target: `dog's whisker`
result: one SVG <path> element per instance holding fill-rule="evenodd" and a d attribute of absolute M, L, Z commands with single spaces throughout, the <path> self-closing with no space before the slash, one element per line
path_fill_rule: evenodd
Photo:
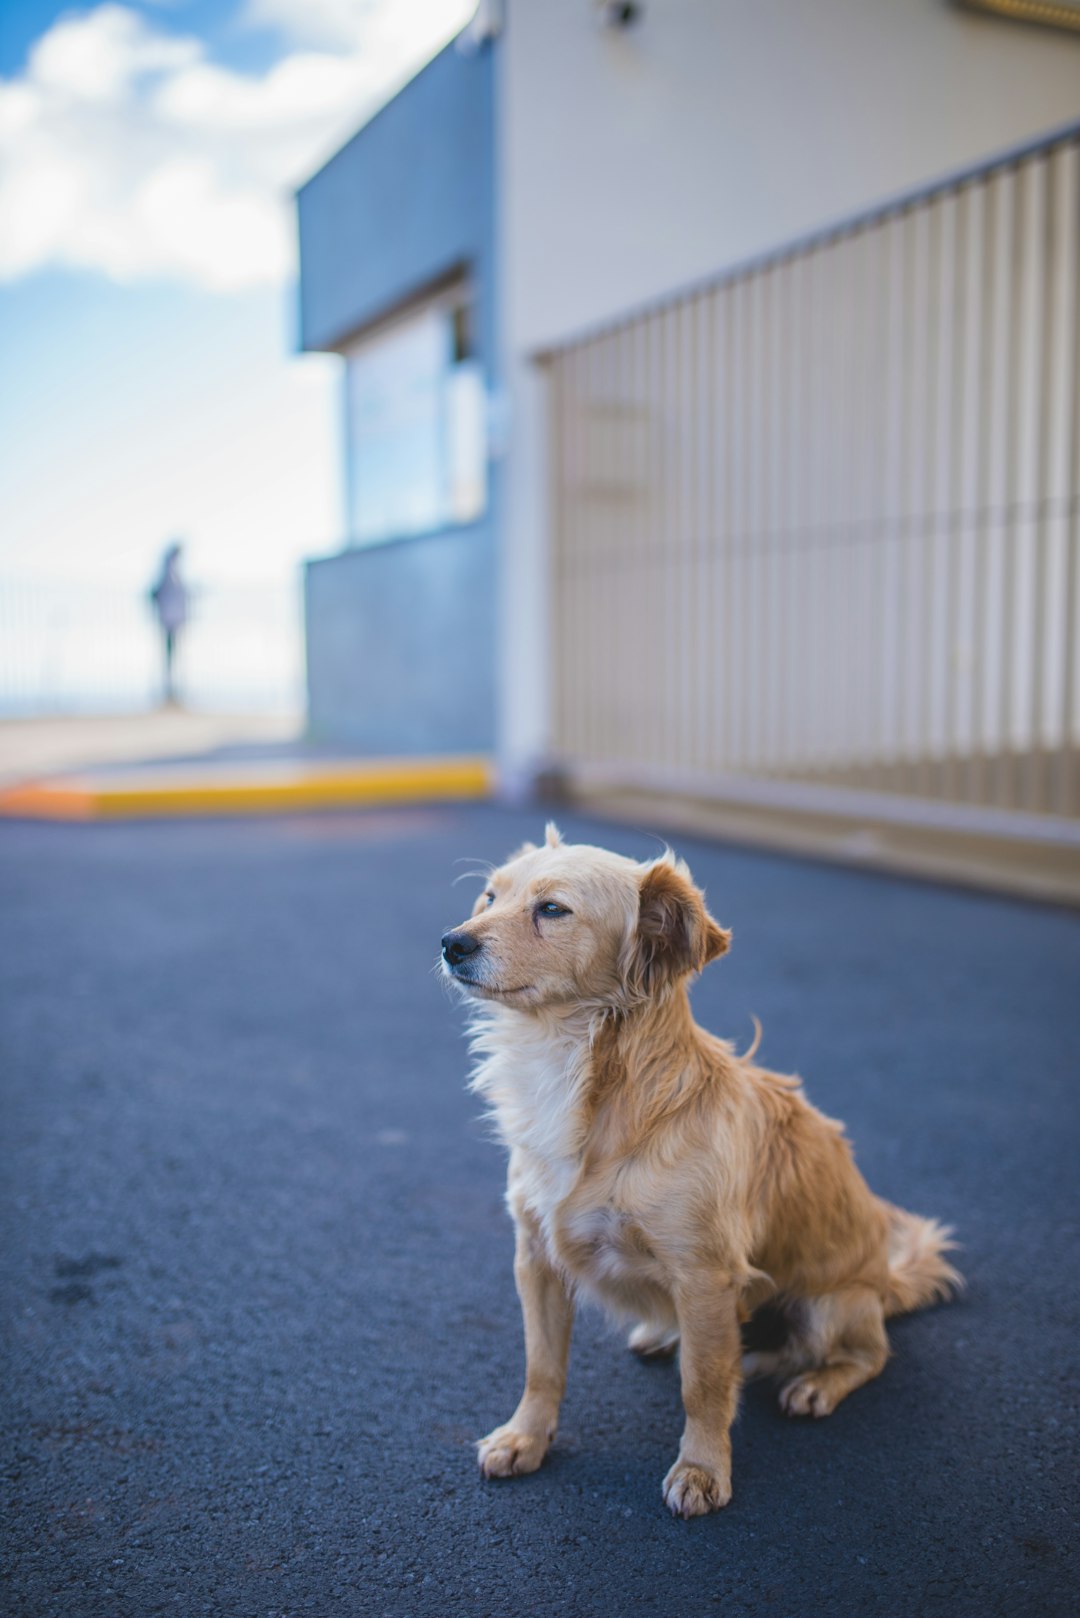
<path fill-rule="evenodd" d="M 453 864 L 463 864 L 468 863 L 475 867 L 474 871 L 462 873 L 453 879 L 454 883 L 469 875 L 475 875 L 488 878 L 496 869 L 496 865 L 480 856 L 466 856 L 454 859 Z"/>

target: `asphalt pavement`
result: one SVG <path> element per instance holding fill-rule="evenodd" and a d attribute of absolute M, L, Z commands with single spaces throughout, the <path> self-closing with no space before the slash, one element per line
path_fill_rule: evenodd
<path fill-rule="evenodd" d="M 1068 911 L 679 838 L 734 946 L 694 990 L 700 1020 L 748 1042 L 753 1012 L 764 1022 L 763 1061 L 803 1073 L 812 1099 L 848 1124 L 863 1171 L 882 1195 L 957 1225 L 969 1290 L 956 1303 L 892 1324 L 893 1357 L 884 1374 L 823 1423 L 784 1419 L 768 1384 L 747 1390 L 735 1434 L 733 1503 L 721 1515 L 686 1523 L 669 1518 L 659 1492 L 681 1431 L 677 1369 L 639 1364 L 596 1312 L 579 1316 L 560 1437 L 544 1469 L 526 1480 L 484 1483 L 470 1444 L 511 1413 L 519 1392 L 523 1355 L 499 1152 L 466 1091 L 462 1016 L 432 971 L 441 932 L 467 913 L 476 886 L 453 876 L 537 833 L 540 814 L 485 805 L 254 821 L 0 826 L 0 1076 L 3 1098 L 3 1612 L 81 1618 L 485 1615 L 695 1618 L 697 1614 L 1047 1618 L 1076 1611 L 1077 1206 L 1080 919 Z M 566 833 L 646 857 L 657 845 L 646 834 L 565 816 Z"/>

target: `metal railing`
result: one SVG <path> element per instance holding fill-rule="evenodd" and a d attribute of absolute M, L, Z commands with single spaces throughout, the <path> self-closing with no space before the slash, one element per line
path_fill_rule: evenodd
<path fill-rule="evenodd" d="M 553 730 L 556 758 L 570 769 L 606 771 L 611 778 L 754 797 L 753 782 L 779 803 L 798 786 L 864 791 L 916 800 L 1075 817 L 1080 811 L 1077 763 L 1080 498 L 1080 137 L 1075 132 L 635 314 L 547 356 L 553 417 Z"/>
<path fill-rule="evenodd" d="M 80 581 L 0 580 L 0 716 L 146 709 L 161 701 L 163 684 L 161 639 L 148 598 L 138 591 Z M 193 589 L 190 619 L 177 639 L 177 687 L 180 700 L 195 708 L 244 711 L 300 709 L 304 694 L 302 611 L 298 580 L 281 584 L 199 586 Z"/>

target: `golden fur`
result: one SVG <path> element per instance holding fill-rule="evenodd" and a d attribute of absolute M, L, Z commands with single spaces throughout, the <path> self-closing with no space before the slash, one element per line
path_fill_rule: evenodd
<path fill-rule="evenodd" d="M 827 1416 L 848 1393 L 881 1372 L 888 1355 L 884 1318 L 946 1297 L 961 1280 L 945 1258 L 949 1231 L 876 1198 L 857 1169 L 841 1127 L 808 1104 L 797 1079 L 771 1073 L 694 1023 L 686 990 L 689 978 L 728 949 L 730 937 L 709 915 L 685 865 L 669 855 L 645 865 L 590 846 L 566 845 L 550 825 L 543 848 L 527 844 L 493 874 L 470 919 L 444 940 L 444 970 L 481 1008 L 476 1018 L 474 1086 L 486 1099 L 510 1153 L 507 1197 L 517 1231 L 515 1273 L 524 1316 L 527 1362 L 525 1391 L 514 1415 L 478 1445 L 486 1476 L 514 1476 L 537 1469 L 554 1436 L 564 1384 L 575 1296 L 586 1293 L 632 1324 L 630 1346 L 643 1355 L 679 1351 L 686 1424 L 678 1457 L 663 1482 L 664 1499 L 673 1513 L 689 1517 L 722 1507 L 730 1498 L 730 1431 L 742 1374 L 780 1377 L 780 1404 L 791 1415 Z M 741 1356 L 740 1325 L 768 1300 L 783 1317 L 787 1335 L 780 1348 Z"/>

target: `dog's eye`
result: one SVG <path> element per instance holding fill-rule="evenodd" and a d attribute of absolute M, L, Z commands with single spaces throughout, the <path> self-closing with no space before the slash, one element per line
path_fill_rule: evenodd
<path fill-rule="evenodd" d="M 486 899 L 489 906 L 493 903 L 496 897 L 494 891 L 489 889 L 485 892 L 484 896 Z"/>
<path fill-rule="evenodd" d="M 542 916 L 551 917 L 559 917 L 572 914 L 567 908 L 553 901 L 548 901 L 541 904 L 537 907 L 537 914 Z"/>

